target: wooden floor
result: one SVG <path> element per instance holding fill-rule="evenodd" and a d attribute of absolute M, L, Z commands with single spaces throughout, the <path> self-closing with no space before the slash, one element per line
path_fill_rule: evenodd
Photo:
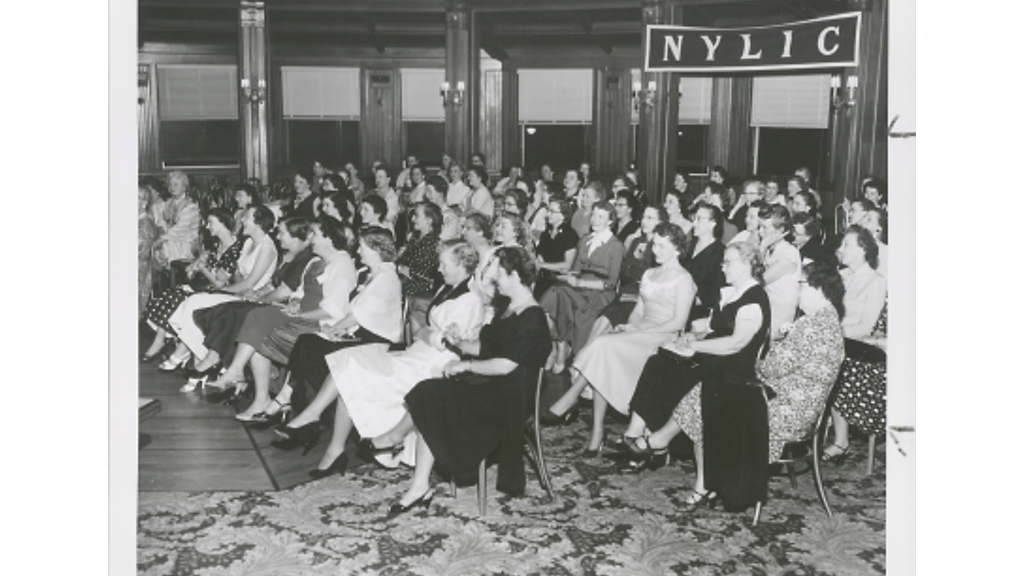
<path fill-rule="evenodd" d="M 268 491 L 288 488 L 309 480 L 308 471 L 317 465 L 328 440 L 328 434 L 323 435 L 318 446 L 303 458 L 300 450 L 284 451 L 269 445 L 278 438 L 270 429 L 260 430 L 253 429 L 234 419 L 235 407 L 207 402 L 200 392 L 183 393 L 178 390 L 186 380 L 184 374 L 160 372 L 155 364 L 140 364 L 140 396 L 157 399 L 162 403 L 160 412 L 139 424 L 139 491 Z"/>

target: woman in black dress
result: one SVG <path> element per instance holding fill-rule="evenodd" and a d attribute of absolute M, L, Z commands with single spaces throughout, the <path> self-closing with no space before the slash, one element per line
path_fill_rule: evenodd
<path fill-rule="evenodd" d="M 721 289 L 725 284 L 722 268 L 725 246 L 722 241 L 724 230 L 724 213 L 719 207 L 704 203 L 699 203 L 694 215 L 693 231 L 694 243 L 692 252 L 682 265 L 689 271 L 698 287 L 698 298 L 691 312 L 691 320 L 706 317 L 718 302 Z"/>
<path fill-rule="evenodd" d="M 506 246 L 495 251 L 497 258 L 485 275 L 510 302 L 506 311 L 481 330 L 479 340 L 455 343 L 463 353 L 473 355 L 475 359 L 454 361 L 444 368 L 445 378 L 425 380 L 416 385 L 405 398 L 409 416 L 395 428 L 409 430 L 410 424 L 418 433 L 414 476 L 408 490 L 390 509 L 389 515 L 397 515 L 419 507 L 428 507 L 434 494 L 428 479 L 435 464 L 442 473 L 458 477 L 473 471 L 480 462 L 495 450 L 499 450 L 498 490 L 513 496 L 523 495 L 525 488 L 525 472 L 522 451 L 522 435 L 538 372 L 553 346 L 544 313 L 533 297 L 530 287 L 537 273 L 533 259 L 522 247 Z M 391 451 L 391 446 L 380 447 L 392 436 L 390 432 L 374 439 L 363 440 L 361 447 L 369 453 Z"/>
<path fill-rule="evenodd" d="M 742 510 L 767 498 L 768 436 L 767 409 L 761 387 L 752 385 L 757 382 L 756 363 L 767 351 L 771 322 L 771 313 L 768 297 L 762 285 L 764 266 L 756 247 L 746 243 L 736 243 L 726 249 L 722 267 L 730 287 L 716 305 L 709 324 L 710 331 L 696 330 L 685 334 L 657 354 L 651 357 L 645 366 L 630 404 L 633 413 L 622 444 L 633 459 L 631 469 L 636 470 L 657 467 L 664 463 L 670 440 L 689 426 L 680 424 L 677 418 L 688 424 L 695 414 L 702 419 L 702 444 L 695 442 L 697 474 L 694 490 L 685 503 L 692 509 L 702 502 L 712 503 L 719 496 L 727 510 Z M 689 410 L 679 415 L 679 402 L 700 383 L 700 405 L 691 401 Z M 658 430 L 647 437 L 644 430 Z"/>

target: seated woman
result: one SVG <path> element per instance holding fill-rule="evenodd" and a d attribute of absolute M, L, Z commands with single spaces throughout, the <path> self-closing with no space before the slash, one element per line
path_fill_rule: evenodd
<path fill-rule="evenodd" d="M 518 246 L 526 249 L 529 254 L 534 255 L 535 251 L 532 233 L 528 225 L 523 218 L 518 215 L 510 213 L 504 213 L 495 219 L 493 227 L 493 242 L 498 246 Z"/>
<path fill-rule="evenodd" d="M 389 209 L 386 201 L 378 195 L 374 194 L 366 194 L 360 202 L 359 220 L 358 224 L 360 233 L 367 228 L 381 228 L 388 229 L 388 219 Z"/>
<path fill-rule="evenodd" d="M 223 375 L 216 381 L 207 385 L 212 388 L 244 387 L 243 370 L 246 363 L 251 367 L 255 386 L 255 397 L 249 408 L 235 417 L 241 421 L 262 420 L 276 412 L 267 413 L 271 402 L 269 396 L 271 363 L 286 364 L 293 345 L 299 336 L 332 326 L 347 316 L 349 307 L 349 295 L 356 285 L 356 268 L 348 251 L 354 238 L 350 228 L 333 218 L 324 217 L 311 226 L 309 238 L 313 251 L 323 263 L 320 273 L 316 275 L 314 288 L 310 291 L 319 296 L 312 307 L 305 297 L 285 308 L 271 307 L 260 307 L 249 312 L 237 333 L 237 349 L 231 363 Z M 276 399 L 278 411 L 287 405 L 290 393 Z"/>
<path fill-rule="evenodd" d="M 570 220 L 570 224 L 580 237 L 586 236 L 591 230 L 591 215 L 594 205 L 604 200 L 602 192 L 595 185 L 589 185 L 580 189 L 576 197 L 579 204 L 577 209 L 573 213 Z M 612 214 L 611 219 L 614 219 L 614 208 L 612 208 Z M 611 222 L 608 227 L 611 228 Z"/>
<path fill-rule="evenodd" d="M 754 200 L 744 207 L 743 211 L 745 228 L 736 234 L 728 243 L 747 242 L 757 245 L 761 245 L 758 231 L 760 224 L 760 215 L 767 213 L 768 204 L 763 200 Z"/>
<path fill-rule="evenodd" d="M 697 474 L 694 490 L 685 502 L 690 509 L 713 497 L 712 492 L 721 498 L 727 510 L 742 510 L 767 496 L 767 464 L 768 449 L 767 412 L 760 387 L 750 385 L 756 381 L 755 365 L 769 341 L 771 313 L 767 295 L 761 284 L 764 267 L 756 247 L 744 242 L 726 247 L 723 266 L 729 287 L 715 307 L 706 332 L 701 323 L 650 358 L 643 369 L 630 405 L 633 412 L 621 443 L 631 458 L 628 469 L 635 471 L 658 468 L 666 462 L 669 441 L 682 430 L 693 440 Z M 646 430 L 657 430 L 654 434 L 646 436 Z M 703 422 L 697 422 L 703 411 Z"/>
<path fill-rule="evenodd" d="M 830 388 L 836 380 L 843 359 L 844 347 L 840 321 L 844 313 L 843 298 L 845 291 L 840 274 L 833 263 L 808 262 L 802 269 L 803 278 L 799 286 L 799 307 L 803 314 L 785 331 L 782 338 L 773 342 L 768 354 L 757 366 L 758 375 L 765 386 L 777 395 L 768 401 L 769 463 L 780 459 L 785 443 L 804 438 L 816 423 L 815 419 L 824 404 Z"/>
<path fill-rule="evenodd" d="M 446 240 L 456 238 L 461 234 L 459 216 L 456 210 L 445 202 L 448 186 L 447 180 L 437 175 L 432 175 L 427 178 L 426 183 L 425 199 L 439 208 L 442 220 L 440 235 L 440 240 Z"/>
<path fill-rule="evenodd" d="M 201 292 L 190 295 L 167 319 L 167 323 L 181 340 L 179 346 L 171 360 L 187 358 L 190 351 L 196 358 L 203 358 L 209 353 L 203 342 L 204 336 L 201 330 L 195 323 L 193 312 L 225 302 L 240 299 L 244 296 L 250 297 L 269 282 L 273 275 L 278 254 L 270 232 L 275 228 L 275 219 L 272 212 L 265 206 L 256 206 L 247 211 L 243 226 L 243 233 L 248 236 L 238 261 L 235 282 L 219 288 L 217 292 Z"/>
<path fill-rule="evenodd" d="M 281 263 L 268 284 L 253 293 L 246 299 L 226 302 L 198 311 L 194 314 L 194 320 L 204 334 L 204 344 L 210 352 L 196 363 L 182 392 L 189 392 L 215 378 L 222 359 L 231 358 L 239 332 L 251 311 L 269 304 L 286 305 L 304 312 L 316 308 L 322 296 L 321 286 L 316 279 L 323 273 L 324 263 L 313 251 L 310 223 L 301 217 L 293 217 L 279 223 L 277 238 L 284 253 L 281 258 Z"/>
<path fill-rule="evenodd" d="M 411 431 L 417 431 L 414 475 L 408 490 L 389 510 L 389 517 L 421 507 L 429 507 L 433 494 L 429 481 L 435 464 L 442 474 L 461 477 L 474 471 L 480 462 L 498 449 L 498 491 L 518 497 L 525 492 L 525 470 L 522 452 L 524 427 L 537 375 L 550 351 L 551 343 L 544 313 L 533 298 L 531 289 L 536 271 L 534 260 L 523 248 L 502 246 L 496 253 L 496 275 L 488 271 L 487 277 L 510 302 L 505 312 L 483 327 L 478 340 L 460 341 L 457 346 L 475 359 L 451 361 L 443 370 L 444 378 L 423 380 L 404 397 L 408 413 L 391 432 L 361 442 L 363 450 L 372 453 L 388 453 Z"/>
<path fill-rule="evenodd" d="M 764 283 L 772 309 L 772 338 L 779 338 L 781 326 L 792 323 L 796 315 L 800 275 L 801 259 L 799 251 L 785 239 L 793 231 L 789 213 L 785 207 L 775 205 L 770 207 L 760 216 L 760 248 L 766 269 L 764 273 Z"/>
<path fill-rule="evenodd" d="M 534 290 L 535 298 L 539 298 L 554 284 L 556 274 L 570 270 L 575 258 L 579 237 L 575 230 L 566 222 L 566 216 L 571 210 L 570 202 L 562 198 L 558 198 L 550 201 L 546 210 L 547 226 L 537 243 L 537 255 L 538 277 Z"/>
<path fill-rule="evenodd" d="M 391 232 L 382 228 L 367 229 L 360 237 L 358 252 L 362 263 L 369 268 L 369 279 L 355 288 L 345 316 L 339 321 L 316 334 L 308 333 L 298 337 L 288 357 L 288 368 L 290 372 L 290 385 L 283 387 L 274 406 L 267 405 L 266 416 L 273 416 L 285 405 L 290 403 L 305 406 L 294 421 L 314 421 L 331 401 L 318 405 L 316 401 L 306 403 L 306 386 L 319 390 L 318 395 L 324 392 L 322 384 L 329 375 L 325 357 L 332 352 L 354 346 L 378 346 L 385 351 L 402 337 L 402 308 L 401 285 L 394 264 L 396 252 Z M 274 430 L 289 441 L 278 447 L 290 448 L 300 445 L 310 449 L 315 442 L 307 444 L 303 438 L 289 436 L 293 428 L 280 426 Z"/>
<path fill-rule="evenodd" d="M 518 188 L 512 188 L 505 193 L 503 199 L 503 209 L 504 213 L 517 215 L 525 220 L 527 210 L 529 203 L 527 192 Z"/>
<path fill-rule="evenodd" d="M 201 215 L 198 203 L 189 196 L 189 177 L 181 171 L 174 171 L 167 175 L 167 189 L 170 195 L 164 202 L 158 203 L 154 208 L 154 221 L 161 232 L 153 245 L 153 266 L 158 271 L 166 271 L 174 267 L 184 268 L 194 255 L 198 246 Z"/>
<path fill-rule="evenodd" d="M 415 384 L 426 379 L 440 376 L 442 367 L 459 357 L 446 347 L 446 339 L 457 341 L 476 339 L 484 320 L 484 306 L 477 294 L 469 290 L 469 281 L 478 263 L 478 255 L 474 249 L 461 239 L 442 243 L 439 267 L 445 282 L 433 297 L 428 310 L 429 323 L 416 333 L 416 341 L 405 351 L 389 352 L 379 347 L 360 347 L 343 349 L 327 356 L 326 361 L 331 373 L 311 407 L 285 427 L 284 432 L 294 439 L 319 434 L 318 414 L 337 398 L 333 435 L 318 467 L 309 473 L 316 478 L 336 472 L 344 473 L 348 459 L 344 452 L 345 442 L 354 426 L 364 438 L 374 436 L 391 430 L 405 415 L 404 397 Z M 387 466 L 398 466 L 397 458 L 410 465 L 414 460 L 415 438 L 411 436 L 403 442 L 407 449 L 404 454 L 377 457 Z"/>
<path fill-rule="evenodd" d="M 632 196 L 627 194 L 614 198 L 614 207 L 616 215 L 613 227 L 615 235 L 625 244 L 627 239 L 639 229 L 640 225 L 638 221 L 640 214 L 640 202 Z"/>
<path fill-rule="evenodd" d="M 149 211 L 151 200 L 151 188 L 140 183 L 138 187 L 138 240 L 137 244 L 138 266 L 138 284 L 139 304 L 138 311 L 140 319 L 144 317 L 146 305 L 151 294 L 152 284 L 152 247 L 159 234 L 159 230 Z"/>
<path fill-rule="evenodd" d="M 252 206 L 262 204 L 258 190 L 254 185 L 246 182 L 240 182 L 235 186 L 234 197 L 234 216 L 236 227 L 234 231 L 236 235 L 240 234 L 246 210 Z"/>
<path fill-rule="evenodd" d="M 849 428 L 850 424 L 869 434 L 883 433 L 885 429 L 886 389 L 886 359 L 885 352 L 886 338 L 878 328 L 883 316 L 887 290 L 886 279 L 876 269 L 878 265 L 878 247 L 872 235 L 865 229 L 855 225 L 847 230 L 838 254 L 840 262 L 845 268 L 841 271 L 845 288 L 844 305 L 846 313 L 842 322 L 843 335 L 846 339 L 846 358 L 841 369 L 837 384 L 838 390 L 833 410 L 834 442 L 823 451 L 822 460 L 838 462 L 845 460 L 849 446 Z"/>
<path fill-rule="evenodd" d="M 642 278 L 648 269 L 655 265 L 652 240 L 655 229 L 662 223 L 667 223 L 667 214 L 663 207 L 649 206 L 644 209 L 640 230 L 628 237 L 624 243 L 626 248 L 620 273 L 620 285 L 616 299 L 603 310 L 600 317 L 595 321 L 587 340 L 587 344 L 599 335 L 607 332 L 614 327 L 627 322 L 639 299 L 639 291 Z M 682 258 L 689 252 L 690 242 L 688 238 L 685 252 L 680 253 Z"/>
<path fill-rule="evenodd" d="M 830 254 L 825 242 L 823 224 L 817 217 L 807 213 L 801 213 L 793 216 L 793 245 L 799 250 L 802 261 L 809 260 L 816 262 L 830 262 L 835 265 L 835 256 Z"/>
<path fill-rule="evenodd" d="M 237 267 L 237 263 L 242 252 L 244 242 L 238 240 L 233 232 L 235 225 L 233 216 L 227 210 L 215 210 L 206 216 L 206 228 L 209 249 L 188 266 L 190 281 L 188 289 L 183 285 L 153 295 L 149 300 L 144 316 L 148 324 L 157 332 L 151 344 L 142 357 L 142 362 L 150 362 L 166 345 L 168 334 L 173 334 L 173 330 L 166 320 L 191 293 L 209 288 L 217 289 L 228 284 Z M 183 351 L 173 359 L 169 359 L 160 365 L 162 370 L 174 370 L 185 362 L 188 358 Z"/>
<path fill-rule="evenodd" d="M 584 456 L 596 456 L 604 441 L 604 418 L 608 404 L 621 413 L 627 414 L 636 383 L 647 359 L 665 342 L 685 327 L 697 290 L 691 276 L 680 263 L 680 259 L 688 250 L 689 239 L 676 224 L 663 223 L 658 225 L 652 237 L 653 251 L 657 265 L 644 273 L 639 290 L 639 299 L 627 323 L 618 325 L 610 333 L 599 336 L 581 350 L 572 366 L 574 375 L 570 389 L 550 407 L 541 419 L 542 424 L 562 424 L 574 418 L 576 400 L 588 385 L 594 388 L 594 417 L 591 438 Z"/>
<path fill-rule="evenodd" d="M 547 229 L 548 223 L 547 214 L 548 204 L 551 199 L 551 195 L 549 191 L 548 186 L 543 179 L 538 178 L 534 181 L 533 192 L 528 205 L 524 214 L 526 221 L 530 223 L 531 228 L 533 232 L 535 242 L 539 242 L 542 233 Z"/>
<path fill-rule="evenodd" d="M 608 201 L 595 204 L 591 213 L 591 232 L 579 241 L 572 269 L 558 276 L 559 281 L 546 292 L 541 299 L 541 304 L 551 320 L 555 349 L 552 370 L 559 374 L 564 368 L 569 349 L 580 350 L 590 333 L 593 324 L 605 307 L 614 299 L 625 249 L 610 229 L 613 210 Z M 587 195 L 591 189 L 587 187 L 582 194 Z"/>
<path fill-rule="evenodd" d="M 668 222 L 675 224 L 688 233 L 693 229 L 693 223 L 687 218 L 687 209 L 686 200 L 681 192 L 674 189 L 666 192 L 663 205 L 668 215 Z"/>
<path fill-rule="evenodd" d="M 411 303 L 410 313 L 414 331 L 425 324 L 425 313 L 437 281 L 438 259 L 438 249 L 442 220 L 440 208 L 430 202 L 419 202 L 410 207 L 410 218 L 412 226 L 410 241 L 400 250 L 395 263 L 403 288 L 403 294 Z"/>
<path fill-rule="evenodd" d="M 694 240 L 693 251 L 684 261 L 684 265 L 691 274 L 698 287 L 698 297 L 691 315 L 691 320 L 706 317 L 710 311 L 717 303 L 720 297 L 720 292 L 725 283 L 722 268 L 725 246 L 721 241 L 723 232 L 724 214 L 718 207 L 698 202 L 692 227 Z"/>

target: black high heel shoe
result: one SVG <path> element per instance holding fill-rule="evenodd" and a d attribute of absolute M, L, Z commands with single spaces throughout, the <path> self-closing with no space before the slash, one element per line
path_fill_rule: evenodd
<path fill-rule="evenodd" d="M 348 464 L 348 455 L 343 452 L 325 469 L 315 468 L 309 471 L 309 476 L 315 479 L 318 479 L 330 476 L 334 474 L 344 475 Z"/>
<path fill-rule="evenodd" d="M 387 519 L 391 519 L 419 507 L 428 509 L 432 501 L 434 494 L 433 490 L 429 489 L 428 491 L 407 505 L 403 505 L 399 502 L 394 503 L 389 509 L 387 516 Z"/>
<path fill-rule="evenodd" d="M 267 411 L 262 411 L 255 414 L 248 421 L 249 426 L 255 429 L 262 430 L 278 424 L 284 425 L 291 416 L 292 408 L 290 404 L 283 404 L 275 398 L 271 401 L 277 404 L 281 407 L 275 412 L 269 415 Z"/>
<path fill-rule="evenodd" d="M 669 463 L 668 447 L 657 449 L 651 448 L 648 437 L 643 437 L 643 447 L 639 442 L 640 438 L 635 439 L 624 437 L 624 444 L 630 456 L 627 460 L 623 468 L 624 471 L 637 473 L 646 470 L 654 471 Z"/>
<path fill-rule="evenodd" d="M 397 456 L 404 451 L 404 444 L 399 444 L 383 447 L 378 447 L 374 446 L 371 438 L 363 438 L 357 444 L 358 454 L 361 460 L 367 461 L 374 460 L 376 456 L 386 454 Z"/>
<path fill-rule="evenodd" d="M 319 440 L 321 430 L 319 421 L 315 421 L 297 428 L 292 428 L 285 425 L 280 425 L 274 428 L 274 432 L 283 438 L 290 447 L 286 447 L 286 444 L 282 443 L 278 447 L 289 449 L 300 446 L 304 448 L 303 456 L 309 453 Z"/>
<path fill-rule="evenodd" d="M 604 448 L 605 444 L 605 437 L 602 437 L 601 441 L 596 449 L 585 448 L 580 454 L 582 458 L 595 458 L 601 454 Z"/>
<path fill-rule="evenodd" d="M 556 415 L 548 409 L 541 413 L 539 421 L 542 426 L 549 427 L 558 427 L 568 425 L 575 422 L 578 418 L 579 414 L 579 409 L 578 404 L 574 406 L 561 415 Z"/>

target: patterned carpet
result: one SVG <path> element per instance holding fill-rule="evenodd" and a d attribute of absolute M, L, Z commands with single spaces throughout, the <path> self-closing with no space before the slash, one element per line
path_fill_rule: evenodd
<path fill-rule="evenodd" d="M 488 515 L 478 518 L 475 487 L 460 488 L 454 498 L 440 481 L 429 514 L 422 510 L 385 521 L 386 508 L 402 494 L 412 469 L 387 470 L 367 464 L 346 473 L 279 492 L 139 493 L 137 565 L 139 575 L 189 574 L 216 575 L 440 575 L 539 574 L 631 576 L 663 574 L 712 575 L 726 574 L 859 576 L 885 573 L 885 453 L 880 447 L 872 477 L 866 477 L 866 440 L 854 437 L 850 457 L 843 465 L 823 464 L 825 483 L 835 517 L 828 518 L 817 500 L 810 474 L 800 475 L 796 491 L 784 475 L 771 478 L 770 497 L 757 527 L 752 526 L 753 510 L 741 515 L 706 508 L 690 514 L 680 510 L 693 478 L 692 461 L 675 461 L 659 470 L 633 475 L 617 472 L 611 459 L 577 457 L 587 437 L 583 424 L 544 432 L 556 496 L 551 502 L 530 471 L 526 497 L 513 499 L 494 491 L 495 468 L 489 470 Z"/>

